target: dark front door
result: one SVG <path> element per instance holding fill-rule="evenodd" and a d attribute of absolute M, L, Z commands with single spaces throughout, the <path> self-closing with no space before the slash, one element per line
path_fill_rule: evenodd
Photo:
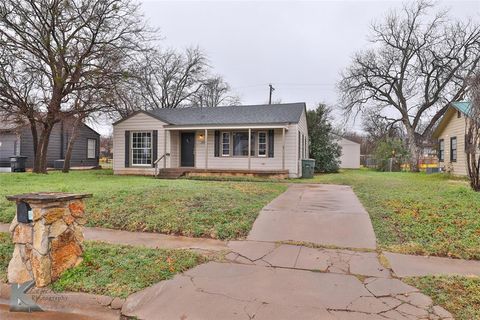
<path fill-rule="evenodd" d="M 194 167 L 194 157 L 195 137 L 195 133 L 193 132 L 182 132 L 181 135 L 181 166 L 184 167 Z"/>

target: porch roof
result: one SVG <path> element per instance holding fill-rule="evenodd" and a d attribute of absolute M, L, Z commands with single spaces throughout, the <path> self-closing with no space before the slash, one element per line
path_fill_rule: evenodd
<path fill-rule="evenodd" d="M 164 126 L 165 130 L 175 131 L 186 130 L 224 130 L 253 129 L 283 129 L 288 130 L 288 126 L 285 124 L 241 124 L 243 125 L 235 124 L 229 124 L 231 125 L 224 124 L 219 125 L 168 125 Z"/>

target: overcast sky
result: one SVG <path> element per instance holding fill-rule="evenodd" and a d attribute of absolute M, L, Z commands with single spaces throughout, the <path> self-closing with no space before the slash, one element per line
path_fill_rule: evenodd
<path fill-rule="evenodd" d="M 402 1 L 172 1 L 144 0 L 141 7 L 151 26 L 159 27 L 162 38 L 161 46 L 181 49 L 198 45 L 208 56 L 215 72 L 223 76 L 241 98 L 243 104 L 260 104 L 268 101 L 268 84 L 272 83 L 275 88 L 274 99 L 284 102 L 306 102 L 308 107 L 313 108 L 317 102 L 324 102 L 338 108 L 335 84 L 339 81 L 339 73 L 348 65 L 353 53 L 366 47 L 370 23 L 375 19 L 379 19 L 392 8 L 401 7 Z M 453 16 L 480 20 L 480 0 L 470 1 L 460 1 L 439 1 L 441 6 L 450 8 Z M 101 126 L 102 133 L 108 132 L 108 128 Z M 338 110 L 336 114 L 337 122 L 341 121 Z M 349 124 L 354 129 L 359 129 L 359 125 Z"/>

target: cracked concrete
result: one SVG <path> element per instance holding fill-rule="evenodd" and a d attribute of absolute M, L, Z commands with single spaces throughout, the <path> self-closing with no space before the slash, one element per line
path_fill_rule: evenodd
<path fill-rule="evenodd" d="M 297 319 L 450 319 L 451 315 L 433 305 L 430 299 L 397 279 L 385 278 L 367 278 L 363 281 L 353 275 L 311 271 L 285 268 L 267 267 L 250 264 L 210 262 L 190 270 L 170 280 L 161 282 L 128 298 L 122 309 L 124 315 L 137 317 L 141 319 L 258 319 L 262 320 Z"/>
<path fill-rule="evenodd" d="M 276 199 L 263 210 L 247 241 L 229 241 L 228 248 L 232 251 L 226 255 L 226 262 L 211 262 L 196 267 L 167 281 L 162 282 L 130 296 L 123 305 L 122 314 L 143 319 L 187 320 L 228 319 L 283 320 L 292 319 L 313 320 L 410 319 L 452 319 L 451 315 L 441 307 L 435 306 L 430 298 L 422 294 L 415 288 L 394 277 L 391 270 L 381 265 L 376 252 L 366 252 L 343 249 L 313 248 L 299 245 L 281 244 L 276 241 L 288 240 L 301 242 L 308 241 L 318 245 L 333 244 L 339 245 L 348 244 L 355 248 L 375 248 L 375 242 L 369 219 L 365 221 L 365 212 L 349 188 L 340 186 L 321 186 L 303 185 L 292 187 L 283 195 Z M 344 234 L 353 231 L 353 235 L 344 240 Z M 329 228 L 339 231 L 335 237 Z M 355 243 L 361 236 L 367 237 Z"/>

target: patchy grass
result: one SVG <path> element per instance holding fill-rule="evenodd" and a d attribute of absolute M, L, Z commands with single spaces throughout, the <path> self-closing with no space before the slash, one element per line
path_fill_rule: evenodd
<path fill-rule="evenodd" d="M 92 293 L 124 298 L 131 294 L 154 284 L 160 281 L 172 278 L 176 274 L 185 271 L 197 265 L 206 261 L 205 257 L 192 251 L 184 250 L 178 250 L 152 249 L 119 245 L 113 245 L 97 242 L 86 242 L 83 262 L 78 266 L 66 271 L 53 285 L 53 289 L 57 291 L 68 291 Z"/>
<path fill-rule="evenodd" d="M 436 277 L 430 276 L 429 277 L 409 278 L 403 280 L 416 287 L 434 300 L 435 304 L 439 305 L 451 312 L 455 319 L 466 320 L 480 319 L 480 278 L 475 277 L 471 277 L 450 276 L 452 277 L 438 276 Z"/>
<path fill-rule="evenodd" d="M 6 283 L 7 281 L 7 270 L 8 264 L 12 256 L 13 252 L 13 243 L 11 242 L 10 235 L 9 233 L 0 233 L 0 282 L 2 282 Z"/>
<path fill-rule="evenodd" d="M 185 271 L 199 264 L 206 262 L 210 259 L 193 251 L 174 249 L 152 249 L 141 247 L 108 244 L 100 242 L 84 242 L 84 250 L 83 261 L 80 265 L 65 272 L 52 286 L 54 290 L 92 293 L 124 298 L 133 293 L 160 281 L 172 278 L 176 274 Z M 7 282 L 7 268 L 13 252 L 13 244 L 8 233 L 0 233 L 0 282 Z"/>
<path fill-rule="evenodd" d="M 386 173 L 367 170 L 347 170 L 337 174 L 318 175 L 313 179 L 302 179 L 297 182 L 343 184 L 352 186 L 355 192 L 371 216 L 376 235 L 382 249 L 402 253 L 444 256 L 469 259 L 480 259 L 480 194 L 471 190 L 466 180 L 442 174 L 409 173 L 405 172 L 393 173 Z"/>
<path fill-rule="evenodd" d="M 198 237 L 208 237 L 222 239 L 230 239 L 241 238 L 247 235 L 261 208 L 285 190 L 288 185 L 277 183 L 266 183 L 219 181 L 165 180 L 134 176 L 114 176 L 111 170 L 94 170 L 90 171 L 74 171 L 67 174 L 52 172 L 47 175 L 37 175 L 29 173 L 0 173 L 0 222 L 10 222 L 14 214 L 14 205 L 5 199 L 5 195 L 28 192 L 43 191 L 52 191 L 86 193 L 93 193 L 94 197 L 87 200 L 87 212 L 88 226 L 95 226 L 132 231 L 147 231 Z"/>

